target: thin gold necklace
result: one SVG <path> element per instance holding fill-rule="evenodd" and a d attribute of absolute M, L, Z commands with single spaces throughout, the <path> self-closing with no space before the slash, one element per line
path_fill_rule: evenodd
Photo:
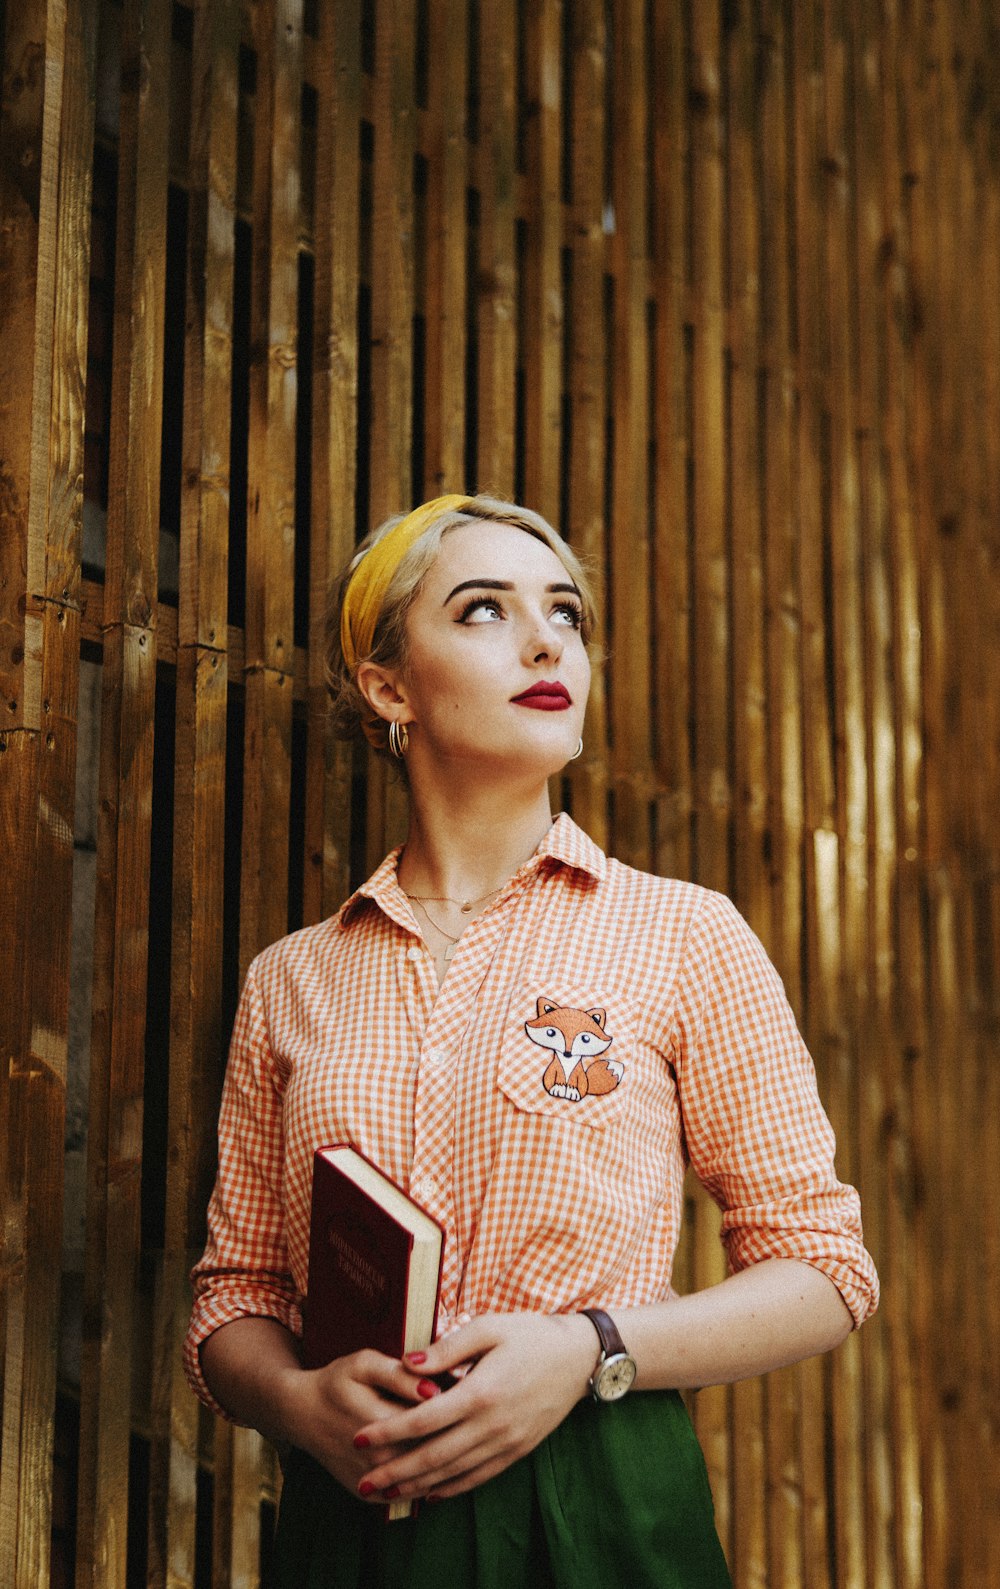
<path fill-rule="evenodd" d="M 407 893 L 406 897 L 412 901 L 421 904 L 443 902 L 458 906 L 463 914 L 469 914 L 477 906 L 501 891 L 504 885 L 502 884 L 475 899 L 455 899 L 449 896 L 423 896 Z"/>
<path fill-rule="evenodd" d="M 447 932 L 434 920 L 420 896 L 407 895 L 408 898 L 419 905 L 423 914 L 434 929 L 444 938 L 448 941 L 449 947 L 444 950 L 443 955 L 444 962 L 450 962 L 462 933 L 454 936 Z"/>

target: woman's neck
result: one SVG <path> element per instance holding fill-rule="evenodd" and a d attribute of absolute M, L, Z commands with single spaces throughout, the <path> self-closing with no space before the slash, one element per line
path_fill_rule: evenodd
<path fill-rule="evenodd" d="M 477 795 L 444 799 L 411 787 L 411 815 L 408 836 L 399 868 L 400 886 L 408 893 L 461 901 L 473 900 L 501 888 L 536 849 L 553 822 L 546 784 L 518 802 L 509 789 L 479 791 Z"/>

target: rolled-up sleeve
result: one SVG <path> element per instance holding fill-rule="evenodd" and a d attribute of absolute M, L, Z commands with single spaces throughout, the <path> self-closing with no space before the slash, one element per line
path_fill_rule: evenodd
<path fill-rule="evenodd" d="M 722 1210 L 722 1238 L 734 1272 L 769 1258 L 794 1258 L 818 1268 L 836 1285 L 857 1326 L 876 1309 L 879 1293 L 877 1271 L 864 1245 L 858 1193 L 838 1179 L 834 1165 L 835 1137 L 818 1095 L 813 1063 L 799 1033 L 779 977 L 751 929 L 726 897 L 708 892 L 689 930 L 675 1032 L 675 1052 L 687 1150 L 693 1169 Z"/>
<path fill-rule="evenodd" d="M 202 1375 L 199 1349 L 204 1340 L 222 1326 L 244 1317 L 271 1317 L 296 1334 L 301 1334 L 301 1301 L 290 1272 L 285 1243 L 281 1191 L 283 1156 L 282 1081 L 271 1048 L 263 1003 L 251 964 L 243 990 L 234 1027 L 220 1111 L 218 1175 L 208 1210 L 208 1240 L 205 1252 L 192 1272 L 194 1306 L 184 1348 L 184 1364 L 189 1381 L 196 1394 L 217 1413 L 228 1416 L 212 1396 Z"/>

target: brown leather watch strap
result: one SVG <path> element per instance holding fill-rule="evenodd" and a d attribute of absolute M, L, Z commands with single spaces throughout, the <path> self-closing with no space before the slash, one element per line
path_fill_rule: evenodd
<path fill-rule="evenodd" d="M 586 1308 L 579 1311 L 591 1320 L 599 1337 L 603 1353 L 606 1358 L 621 1355 L 628 1355 L 627 1349 L 613 1320 L 605 1311 L 594 1308 Z"/>

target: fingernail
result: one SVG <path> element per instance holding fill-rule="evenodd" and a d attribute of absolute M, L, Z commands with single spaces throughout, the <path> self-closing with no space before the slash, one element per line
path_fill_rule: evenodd
<path fill-rule="evenodd" d="M 363 1497 L 367 1497 L 375 1493 L 376 1487 L 374 1483 L 368 1479 L 363 1479 L 358 1486 L 358 1493 Z"/>
<path fill-rule="evenodd" d="M 419 1351 L 409 1353 L 405 1355 L 405 1361 L 412 1364 L 417 1365 L 423 1364 L 426 1361 L 427 1353 Z"/>
<path fill-rule="evenodd" d="M 395 1484 L 384 1489 L 382 1493 L 384 1499 L 393 1500 L 399 1497 L 400 1493 L 400 1488 Z"/>
<path fill-rule="evenodd" d="M 369 1447 L 371 1443 L 370 1438 L 360 1432 L 353 1440 L 354 1447 L 358 1449 L 364 1449 Z"/>
<path fill-rule="evenodd" d="M 443 1496 L 436 1494 L 428 1494 L 425 1498 L 427 1504 L 437 1503 L 443 1500 Z"/>
<path fill-rule="evenodd" d="M 422 1398 L 427 1399 L 433 1398 L 441 1393 L 439 1386 L 430 1380 L 422 1378 L 418 1382 L 416 1388 L 417 1392 Z"/>

